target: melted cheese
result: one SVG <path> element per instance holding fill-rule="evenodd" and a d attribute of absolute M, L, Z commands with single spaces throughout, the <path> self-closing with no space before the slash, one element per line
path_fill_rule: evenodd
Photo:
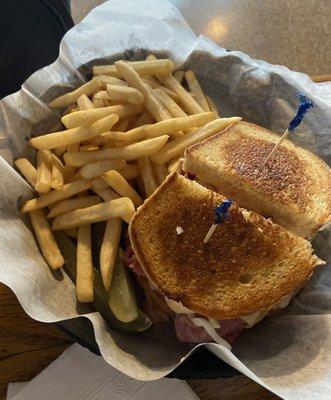
<path fill-rule="evenodd" d="M 217 343 L 221 345 L 230 350 L 231 350 L 231 347 L 229 343 L 218 334 L 213 326 L 209 321 L 204 318 L 202 318 L 190 317 L 190 318 L 192 322 L 195 326 L 204 328 L 205 330 L 212 339 Z"/>

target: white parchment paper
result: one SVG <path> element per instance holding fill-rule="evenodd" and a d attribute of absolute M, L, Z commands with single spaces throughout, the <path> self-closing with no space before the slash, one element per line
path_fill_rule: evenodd
<path fill-rule="evenodd" d="M 167 0 L 112 0 L 95 9 L 78 25 L 66 34 L 62 42 L 58 61 L 32 75 L 23 85 L 22 89 L 0 101 L 0 177 L 0 280 L 13 290 L 27 313 L 38 321 L 53 322 L 85 315 L 93 324 L 96 338 L 102 355 L 112 366 L 137 379 L 152 380 L 163 377 L 176 367 L 194 349 L 189 345 L 178 342 L 170 324 L 153 328 L 144 334 L 126 335 L 112 331 L 98 313 L 92 311 L 89 306 L 77 308 L 74 286 L 65 274 L 52 274 L 39 253 L 27 221 L 20 216 L 18 209 L 22 201 L 32 196 L 32 190 L 11 166 L 13 158 L 24 155 L 34 156 L 26 142 L 26 138 L 48 132 L 57 124 L 59 115 L 47 107 L 47 101 L 81 84 L 91 73 L 91 65 L 108 63 L 120 58 L 140 59 L 150 52 L 169 56 L 178 65 L 194 69 L 206 93 L 212 97 L 223 116 L 237 115 L 278 132 L 283 132 L 297 107 L 296 93 L 304 92 L 314 101 L 314 107 L 292 139 L 315 152 L 326 161 L 331 162 L 331 83 L 314 84 L 307 75 L 290 71 L 286 68 L 251 59 L 248 55 L 220 48 L 204 36 L 196 37 L 176 9 Z M 330 399 L 331 395 L 331 317 L 331 270 L 327 267 L 320 267 L 306 286 L 283 313 L 269 318 L 250 330 L 244 331 L 231 352 L 217 344 L 206 344 L 211 351 L 246 375 L 285 399 Z M 324 229 L 318 236 L 314 244 L 318 255 L 330 263 L 330 230 Z"/>

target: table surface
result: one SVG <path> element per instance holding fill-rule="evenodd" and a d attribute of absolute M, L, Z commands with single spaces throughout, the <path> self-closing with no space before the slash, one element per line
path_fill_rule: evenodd
<path fill-rule="evenodd" d="M 5 399 L 8 382 L 29 381 L 63 352 L 73 341 L 53 324 L 45 324 L 32 320 L 23 310 L 12 291 L 0 283 L 0 400 Z M 218 399 L 227 400 L 275 400 L 279 398 L 272 394 L 251 380 L 241 375 L 227 379 L 201 380 L 192 380 L 188 382 L 201 400 L 214 400 Z"/>

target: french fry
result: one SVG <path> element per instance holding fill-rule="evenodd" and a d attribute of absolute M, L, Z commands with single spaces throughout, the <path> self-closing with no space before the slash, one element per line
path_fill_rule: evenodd
<path fill-rule="evenodd" d="M 188 147 L 193 144 L 203 140 L 212 135 L 223 130 L 231 124 L 239 121 L 242 119 L 239 117 L 232 117 L 230 118 L 222 118 L 214 120 L 208 123 L 208 124 L 193 132 L 188 133 L 181 137 L 175 139 L 171 142 L 165 145 L 162 150 L 158 151 L 151 155 L 150 160 L 157 164 L 162 164 L 166 163 L 170 160 L 178 156 Z"/>
<path fill-rule="evenodd" d="M 128 160 L 126 161 L 132 160 L 155 153 L 163 147 L 167 141 L 169 137 L 168 135 L 165 135 L 150 139 L 149 139 L 126 146 L 125 147 L 108 149 L 93 151 L 85 151 L 70 153 L 65 153 L 63 157 L 66 163 L 70 165 L 79 167 L 85 164 L 100 160 L 121 159 Z"/>
<path fill-rule="evenodd" d="M 192 97 L 179 83 L 172 75 L 171 75 L 164 77 L 158 76 L 158 79 L 167 87 L 171 90 L 175 92 L 180 98 L 180 102 L 183 106 L 185 110 L 189 114 L 196 114 L 201 113 L 204 111 L 203 109 Z"/>
<path fill-rule="evenodd" d="M 210 110 L 213 111 L 218 118 L 220 117 L 219 113 L 215 104 L 212 99 L 208 96 L 206 94 L 206 99 L 209 105 Z"/>
<path fill-rule="evenodd" d="M 191 92 L 195 94 L 194 98 L 198 104 L 202 107 L 204 111 L 210 111 L 209 105 L 206 99 L 202 89 L 199 83 L 195 74 L 192 70 L 188 70 L 190 71 L 186 71 L 184 75 L 188 86 Z"/>
<path fill-rule="evenodd" d="M 88 196 L 74 198 L 66 199 L 60 202 L 55 205 L 48 214 L 47 217 L 48 219 L 53 218 L 60 215 L 65 214 L 71 211 L 78 209 L 89 207 L 96 204 L 100 203 L 101 201 L 100 197 L 95 195 L 86 195 Z"/>
<path fill-rule="evenodd" d="M 64 230 L 64 233 L 69 237 L 75 239 L 77 239 L 78 235 L 78 229 L 76 228 L 70 228 L 72 229 L 68 229 Z"/>
<path fill-rule="evenodd" d="M 80 169 L 80 176 L 86 179 L 91 179 L 97 177 L 110 170 L 120 170 L 124 168 L 127 164 L 124 160 L 119 159 L 117 160 L 107 160 L 97 161 L 92 163 L 86 164 Z"/>
<path fill-rule="evenodd" d="M 109 187 L 107 187 L 103 189 L 93 189 L 94 192 L 106 202 L 112 200 L 120 198 L 120 196 L 108 186 Z"/>
<path fill-rule="evenodd" d="M 112 170 L 105 173 L 102 177 L 109 185 L 111 188 L 121 196 L 130 198 L 132 201 L 135 207 L 137 207 L 142 204 L 143 200 L 130 184 L 126 181 L 120 173 L 114 170 Z"/>
<path fill-rule="evenodd" d="M 52 154 L 52 160 L 51 158 L 52 163 L 51 182 L 51 187 L 54 189 L 59 190 L 63 188 L 64 182 L 64 167 L 62 163 L 58 157 L 54 154 Z"/>
<path fill-rule="evenodd" d="M 77 245 L 77 266 L 76 285 L 76 289 L 77 299 L 81 302 L 92 302 L 94 298 L 94 276 L 92 259 L 91 230 L 91 225 L 87 224 L 78 228 Z"/>
<path fill-rule="evenodd" d="M 159 60 L 140 61 L 128 62 L 127 64 L 136 71 L 139 75 L 166 75 L 170 73 L 174 70 L 174 64 L 171 60 L 167 59 L 157 59 Z M 118 78 L 123 77 L 122 71 L 118 70 L 116 63 L 113 65 L 93 66 L 93 75 L 100 75 L 100 74 L 113 76 Z"/>
<path fill-rule="evenodd" d="M 120 132 L 125 132 L 130 123 L 130 118 L 125 118 L 121 120 L 120 120 L 113 129 Z"/>
<path fill-rule="evenodd" d="M 92 182 L 93 181 L 89 180 L 82 179 L 71 183 L 65 184 L 61 190 L 54 190 L 39 197 L 27 201 L 22 208 L 21 212 L 24 213 L 28 212 L 45 207 L 53 203 L 61 201 L 65 199 L 73 196 L 83 191 L 90 189 Z"/>
<path fill-rule="evenodd" d="M 143 96 L 145 101 L 145 105 L 148 110 L 156 121 L 161 121 L 167 119 L 167 116 L 163 109 L 154 95 L 151 89 L 143 82 L 141 78 L 135 70 L 127 64 L 122 61 L 117 61 L 115 64 L 119 72 L 123 75 L 125 79 L 129 84 L 140 92 Z"/>
<path fill-rule="evenodd" d="M 101 135 L 111 140 L 128 141 L 143 139 L 143 138 L 158 137 L 165 134 L 173 134 L 177 132 L 203 126 L 207 123 L 215 119 L 215 116 L 213 112 L 203 112 L 203 113 L 182 117 L 170 119 L 146 126 L 142 126 L 126 132 L 107 132 Z"/>
<path fill-rule="evenodd" d="M 145 125 L 150 124 L 154 122 L 154 119 L 147 109 L 146 111 L 144 111 L 133 125 L 132 124 L 132 129 Z"/>
<path fill-rule="evenodd" d="M 94 96 L 92 96 L 92 100 L 93 108 L 96 109 L 102 108 L 105 107 L 105 103 L 103 99 L 97 98 Z"/>
<path fill-rule="evenodd" d="M 67 147 L 65 146 L 62 146 L 58 147 L 54 149 L 53 150 L 54 154 L 58 157 L 61 158 L 64 153 L 65 152 L 67 151 Z"/>
<path fill-rule="evenodd" d="M 122 103 L 141 104 L 145 103 L 144 102 L 144 98 L 142 94 L 136 89 L 130 87 L 120 86 L 111 85 L 107 85 L 107 91 L 110 99 L 113 100 L 118 101 Z"/>
<path fill-rule="evenodd" d="M 124 168 L 120 170 L 121 175 L 128 181 L 133 179 L 137 177 L 139 174 L 139 170 L 137 165 L 135 164 L 127 164 Z"/>
<path fill-rule="evenodd" d="M 83 94 L 86 94 L 87 96 L 91 95 L 97 91 L 99 90 L 100 86 L 101 86 L 99 81 L 98 78 L 93 78 L 92 80 L 82 85 L 76 89 L 57 98 L 50 102 L 49 105 L 50 108 L 55 108 L 66 107 L 71 105 L 77 102 L 78 98 Z"/>
<path fill-rule="evenodd" d="M 42 210 L 35 210 L 30 212 L 30 216 L 33 229 L 38 243 L 41 251 L 46 261 L 51 268 L 55 269 L 59 268 L 63 265 L 65 261 L 58 247 L 51 230 L 48 222 Z"/>
<path fill-rule="evenodd" d="M 178 81 L 179 84 L 183 84 L 182 83 L 184 76 L 184 71 L 180 70 L 176 71 L 173 74 L 174 78 Z"/>
<path fill-rule="evenodd" d="M 106 91 L 108 90 L 102 90 L 97 92 L 92 96 L 96 99 L 109 100 L 110 100 L 110 97 L 108 92 Z"/>
<path fill-rule="evenodd" d="M 61 118 L 62 123 L 66 126 L 67 129 L 73 129 L 71 128 L 81 127 L 95 123 L 96 121 L 106 117 L 112 114 L 116 114 L 120 118 L 124 118 L 132 116 L 141 114 L 144 109 L 143 105 L 138 105 L 126 104 L 124 105 L 119 105 L 111 106 L 95 109 L 79 111 L 65 116 Z"/>
<path fill-rule="evenodd" d="M 37 169 L 38 177 L 35 189 L 40 193 L 48 193 L 51 189 L 52 167 L 51 153 L 47 150 L 39 150 L 37 156 Z"/>
<path fill-rule="evenodd" d="M 93 179 L 91 188 L 93 191 L 95 190 L 108 188 L 109 186 L 105 180 L 100 177 Z"/>
<path fill-rule="evenodd" d="M 168 174 L 168 170 L 165 164 L 153 164 L 153 168 L 155 177 L 157 181 L 158 185 L 161 185 L 162 183 L 166 178 Z"/>
<path fill-rule="evenodd" d="M 168 173 L 176 172 L 180 174 L 182 169 L 183 160 L 185 159 L 181 158 L 178 158 L 180 159 L 175 159 L 169 163 L 168 168 Z"/>
<path fill-rule="evenodd" d="M 169 97 L 176 102 L 180 100 L 179 96 L 175 93 L 166 87 L 162 85 L 152 76 L 147 76 L 149 77 L 143 77 L 143 82 L 147 84 L 153 89 L 158 89 L 165 93 Z"/>
<path fill-rule="evenodd" d="M 22 159 L 17 159 L 14 163 L 16 167 L 21 173 L 30 185 L 35 189 L 38 178 L 38 173 L 36 168 L 31 164 L 29 160 L 25 158 L 20 158 Z"/>
<path fill-rule="evenodd" d="M 64 183 L 69 183 L 72 178 L 72 177 L 76 175 L 77 171 L 77 168 L 72 166 L 66 165 L 64 167 L 63 173 L 64 179 Z"/>
<path fill-rule="evenodd" d="M 128 86 L 128 83 L 123 80 L 119 78 L 114 77 L 107 75 L 98 75 L 98 78 L 101 84 L 102 89 L 106 90 L 108 84 L 112 85 L 121 86 Z"/>
<path fill-rule="evenodd" d="M 78 151 L 80 148 L 79 143 L 76 143 L 72 144 L 67 147 L 67 151 L 70 152 Z"/>
<path fill-rule="evenodd" d="M 115 263 L 119 248 L 119 244 L 121 235 L 121 230 L 122 222 L 120 218 L 113 218 L 115 219 L 110 219 L 107 223 L 101 247 L 100 254 L 100 269 L 103 282 L 106 290 L 109 291 L 111 285 Z"/>
<path fill-rule="evenodd" d="M 80 111 L 84 110 L 93 109 L 93 104 L 92 102 L 84 92 L 77 100 L 77 104 Z"/>
<path fill-rule="evenodd" d="M 135 211 L 135 209 L 131 199 L 124 197 L 113 200 L 82 209 L 72 211 L 66 214 L 56 217 L 53 221 L 52 226 L 52 230 L 61 230 L 85 225 L 103 221 L 113 218 L 122 218 L 125 222 L 129 223 Z"/>
<path fill-rule="evenodd" d="M 171 116 L 175 118 L 182 117 L 188 116 L 187 115 L 183 109 L 171 98 L 163 91 L 159 89 L 154 89 L 154 92 L 157 98 L 171 115 Z"/>
<path fill-rule="evenodd" d="M 78 143 L 82 141 L 91 140 L 97 137 L 102 133 L 107 131 L 118 121 L 119 117 L 115 114 L 111 114 L 96 121 L 90 126 L 83 126 L 78 128 L 74 128 L 44 135 L 33 138 L 30 140 L 30 144 L 36 148 L 40 150 L 52 149 L 64 145 L 69 146 Z M 94 109 L 92 110 L 87 110 L 82 112 L 92 111 L 96 111 Z"/>
<path fill-rule="evenodd" d="M 138 169 L 139 167 L 141 177 L 143 181 L 145 194 L 147 198 L 156 190 L 157 186 L 158 186 L 154 176 L 152 167 L 150 161 L 148 157 L 142 157 L 137 160 L 138 164 Z"/>

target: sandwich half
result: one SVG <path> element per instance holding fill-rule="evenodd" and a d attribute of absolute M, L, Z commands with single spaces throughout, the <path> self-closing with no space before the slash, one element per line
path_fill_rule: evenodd
<path fill-rule="evenodd" d="M 208 243 L 204 245 L 204 238 L 213 222 L 214 208 L 227 198 L 173 172 L 146 202 L 138 209 L 129 226 L 129 235 L 132 249 L 141 275 L 145 275 L 150 285 L 165 301 L 173 313 L 177 335 L 180 340 L 198 342 L 213 340 L 224 344 L 224 338 L 231 342 L 243 328 L 251 326 L 273 310 L 287 305 L 291 298 L 308 280 L 316 267 L 323 262 L 315 255 L 309 242 L 267 219 L 255 213 L 239 207 L 236 203 L 232 204 L 228 218 L 218 226 Z"/>
<path fill-rule="evenodd" d="M 286 139 L 270 159 L 267 164 L 263 165 L 268 155 L 278 141 L 279 136 L 272 132 L 257 125 L 245 122 L 240 122 L 232 125 L 223 131 L 201 142 L 191 146 L 186 151 L 183 166 L 184 173 L 206 186 L 235 200 L 240 206 L 253 210 L 266 217 L 271 217 L 275 222 L 302 237 L 311 238 L 321 226 L 330 221 L 331 211 L 331 174 L 328 165 L 311 152 L 298 146 Z"/>

